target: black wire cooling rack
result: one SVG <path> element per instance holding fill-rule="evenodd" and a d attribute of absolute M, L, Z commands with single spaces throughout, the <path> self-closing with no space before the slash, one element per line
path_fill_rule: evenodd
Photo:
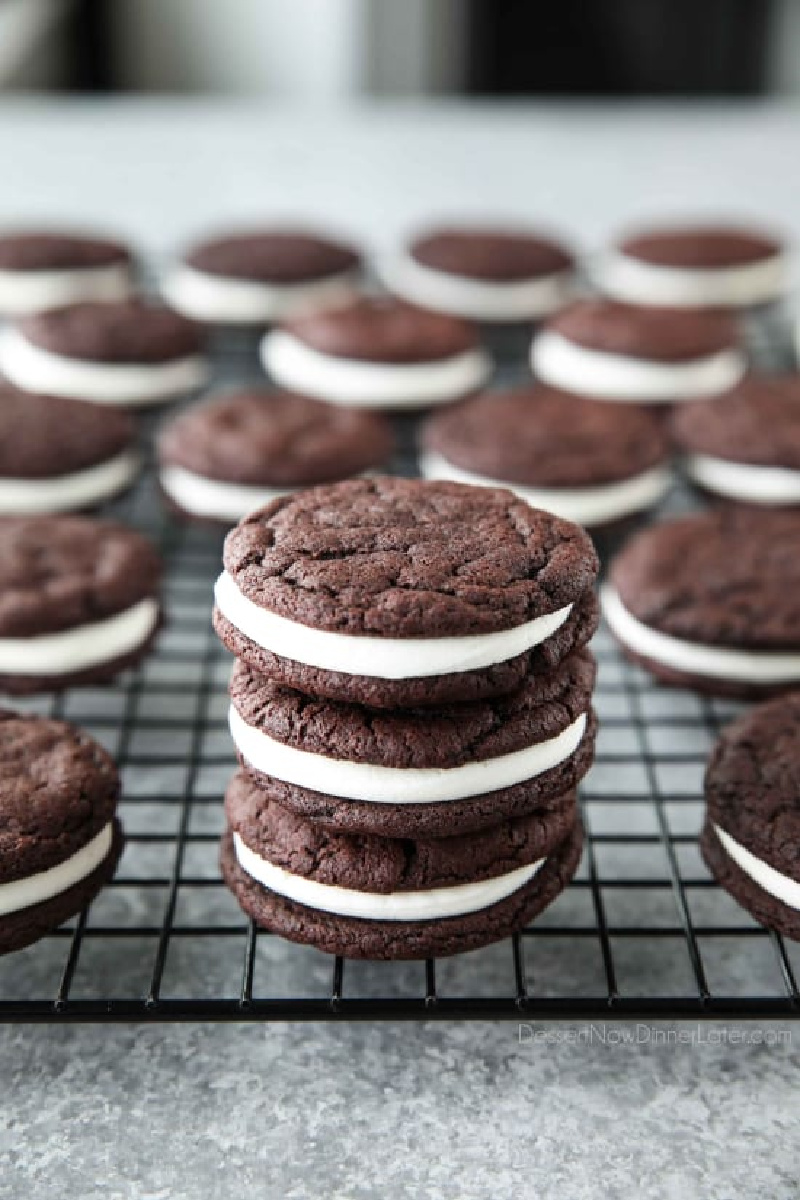
<path fill-rule="evenodd" d="M 0 1021 L 130 1021 L 509 1018 L 522 1021 L 550 1018 L 610 1019 L 790 1017 L 800 1012 L 800 949 L 754 923 L 710 878 L 696 847 L 702 816 L 702 779 L 706 758 L 722 724 L 738 712 L 737 706 L 657 687 L 642 671 L 623 662 L 604 629 L 593 644 L 600 664 L 596 704 L 601 721 L 596 763 L 580 790 L 587 843 L 578 876 L 552 907 L 517 937 L 470 954 L 418 963 L 344 962 L 257 930 L 243 916 L 220 880 L 217 862 L 224 789 L 235 765 L 226 723 L 229 658 L 210 631 L 211 588 L 219 568 L 221 536 L 177 524 L 162 514 L 151 469 L 140 487 L 113 512 L 149 533 L 162 546 L 167 566 L 165 592 L 169 621 L 155 654 L 112 688 L 78 690 L 17 704 L 18 708 L 62 716 L 86 728 L 116 756 L 124 779 L 121 813 L 128 843 L 116 878 L 80 917 L 28 949 L 0 959 Z M 753 330 L 754 357 L 772 368 L 789 365 L 788 343 L 780 327 L 762 323 Z M 259 377 L 252 345 L 233 343 L 218 356 L 220 383 Z M 396 468 L 413 472 L 411 424 L 405 423 Z M 678 491 L 667 507 L 680 509 L 689 499 Z"/>

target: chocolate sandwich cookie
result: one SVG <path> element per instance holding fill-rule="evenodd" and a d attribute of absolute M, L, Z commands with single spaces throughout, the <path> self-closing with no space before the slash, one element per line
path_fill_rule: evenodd
<path fill-rule="evenodd" d="M 579 866 L 583 834 L 577 817 L 574 792 L 566 797 L 557 820 L 529 817 L 499 824 L 481 834 L 417 840 L 332 834 L 281 807 L 241 773 L 229 784 L 225 805 L 228 828 L 222 842 L 221 866 L 224 879 L 245 912 L 260 925 L 287 938 L 351 958 L 410 959 L 450 955 L 502 939 L 522 929 L 565 888 Z"/>
<path fill-rule="evenodd" d="M 627 655 L 663 681 L 716 694 L 752 698 L 786 690 L 800 683 L 800 511 L 729 508 L 669 521 L 636 535 L 612 562 L 609 581 L 600 592 L 606 620 Z"/>
<path fill-rule="evenodd" d="M 789 284 L 789 257 L 785 246 L 780 239 L 760 231 L 737 226 L 701 224 L 640 231 L 624 237 L 607 253 L 600 258 L 596 272 L 596 280 L 602 291 L 620 300 L 637 304 L 695 308 L 738 308 L 756 306 L 778 299 L 785 294 Z"/>
<path fill-rule="evenodd" d="M 267 371 L 279 385 L 332 403 L 352 407 L 408 409 L 447 403 L 473 392 L 485 383 L 491 371 L 491 359 L 480 346 L 476 328 L 460 318 L 422 310 L 398 300 L 383 298 L 362 298 L 350 303 L 290 320 L 268 334 L 262 344 L 262 358 Z"/>
<path fill-rule="evenodd" d="M 203 351 L 204 338 L 200 327 L 166 308 L 138 299 L 115 303 L 79 303 L 25 318 L 0 334 L 0 367 L 11 382 L 26 390 L 87 400 L 99 404 L 138 407 L 161 402 L 192 391 L 204 383 L 209 369 Z"/>
<path fill-rule="evenodd" d="M 0 954 L 22 949 L 82 910 L 113 876 L 124 841 L 116 813 L 120 782 L 117 770 L 110 756 L 85 733 L 64 722 L 0 710 Z"/>
<path fill-rule="evenodd" d="M 678 309 L 638 307 L 606 300 L 580 300 L 548 321 L 533 340 L 531 356 L 534 373 L 546 383 L 568 391 L 607 400 L 664 403 L 688 400 L 721 393 L 735 385 L 745 372 L 746 362 L 735 322 L 727 315 L 714 312 L 694 312 Z"/>
<path fill-rule="evenodd" d="M 82 236 L 71 233 L 39 230 L 0 234 L 0 313 L 6 316 L 20 316 L 81 301 L 118 301 L 129 295 L 133 287 L 131 254 L 127 247 L 116 241 Z"/>
<path fill-rule="evenodd" d="M 241 660 L 235 665 L 230 684 L 230 728 L 241 764 L 281 804 L 326 827 L 395 837 L 418 836 L 439 837 L 483 828 L 502 820 L 538 811 L 553 814 L 565 792 L 573 789 L 592 764 L 596 723 L 590 706 L 595 677 L 594 658 L 585 650 L 570 656 L 555 673 L 544 676 L 529 675 L 512 695 L 468 704 L 377 712 L 354 704 L 312 699 L 261 676 Z"/>
<path fill-rule="evenodd" d="M 135 443 L 135 426 L 130 414 L 116 409 L 107 409 L 79 400 L 26 393 L 0 384 L 0 515 L 23 515 L 81 510 L 99 504 L 128 487 L 136 476 L 140 463 Z"/>
<path fill-rule="evenodd" d="M 504 392 L 486 392 L 431 417 L 423 429 L 420 465 L 423 476 L 481 486 L 508 487 L 534 507 L 545 509 L 590 528 L 605 528 L 657 503 L 671 485 L 668 438 L 659 414 L 639 406 L 616 405 L 570 395 L 544 385 L 531 385 Z"/>
<path fill-rule="evenodd" d="M 558 242 L 525 230 L 499 227 L 445 227 L 435 229 L 415 237 L 404 251 L 382 264 L 381 273 L 389 289 L 406 300 L 424 307 L 483 322 L 515 323 L 536 320 L 561 308 L 572 298 L 575 288 L 575 263 L 572 254 Z"/>
<path fill-rule="evenodd" d="M 142 535 L 119 524 L 74 516 L 48 516 L 40 517 L 0 517 L 0 690 L 20 694 L 59 689 L 75 684 L 105 682 L 140 659 L 152 642 L 160 621 L 159 587 L 161 566 L 157 551 Z"/>
<path fill-rule="evenodd" d="M 712 754 L 705 779 L 707 814 L 700 845 L 705 860 L 716 881 L 762 924 L 800 941 L 800 693 L 793 693 L 762 704 L 732 723 L 723 733 Z"/>
<path fill-rule="evenodd" d="M 382 477 L 324 486 L 276 501 L 245 519 L 225 539 L 224 571 L 216 585 L 215 629 L 226 646 L 261 672 L 303 692 L 384 708 L 473 700 L 514 690 L 531 671 L 549 671 L 593 635 L 598 617 L 593 587 L 599 564 L 588 534 L 576 525 L 530 507 L 506 490 L 473 488 L 458 484 Z"/>
<path fill-rule="evenodd" d="M 671 426 L 674 442 L 683 455 L 683 467 L 690 479 L 703 490 L 728 500 L 761 506 L 800 506 L 800 376 L 772 377 L 751 375 L 729 393 L 685 406 L 674 412 Z"/>
<path fill-rule="evenodd" d="M 191 248 L 163 281 L 165 295 L 174 308 L 193 319 L 220 325 L 265 325 L 304 310 L 341 303 L 351 296 L 358 281 L 361 265 L 360 255 L 352 246 L 305 231 L 282 229 L 267 229 L 235 233 L 205 241 Z"/>
<path fill-rule="evenodd" d="M 296 489 L 347 477 L 385 466 L 393 451 L 393 434 L 389 422 L 382 414 L 339 408 L 296 394 L 252 388 L 219 397 L 182 413 L 165 428 L 159 440 L 160 478 L 162 490 L 172 505 L 185 515 L 230 525 L 276 498 Z"/>

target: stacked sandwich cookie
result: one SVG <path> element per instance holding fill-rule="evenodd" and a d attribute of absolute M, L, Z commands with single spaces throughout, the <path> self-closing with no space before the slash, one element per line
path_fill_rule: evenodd
<path fill-rule="evenodd" d="M 587 534 L 576 525 L 531 507 L 508 491 L 443 482 L 377 478 L 352 480 L 279 499 L 242 521 L 226 538 L 225 568 L 216 588 L 215 630 L 237 657 L 231 681 L 230 725 L 242 769 L 228 788 L 222 862 L 223 876 L 244 910 L 260 924 L 295 940 L 350 957 L 415 958 L 469 949 L 518 931 L 564 888 L 578 866 L 582 837 L 574 790 L 592 762 L 596 722 L 590 706 L 596 668 L 586 645 L 597 625 L 596 557 Z"/>

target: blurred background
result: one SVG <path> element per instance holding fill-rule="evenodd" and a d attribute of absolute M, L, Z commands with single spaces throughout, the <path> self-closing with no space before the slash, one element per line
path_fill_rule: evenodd
<path fill-rule="evenodd" d="M 5 91 L 152 92 L 257 94 L 297 100 L 347 100 L 369 95 L 714 96 L 797 94 L 800 90 L 800 2 L 787 0 L 561 0 L 555 5 L 519 0 L 247 0 L 5 0 L 0 0 L 0 88 Z"/>

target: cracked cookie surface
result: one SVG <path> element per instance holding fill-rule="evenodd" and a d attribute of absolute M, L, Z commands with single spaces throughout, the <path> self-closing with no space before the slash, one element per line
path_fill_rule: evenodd
<path fill-rule="evenodd" d="M 233 779 L 225 801 L 229 827 L 222 840 L 221 866 L 224 879 L 245 912 L 263 927 L 290 939 L 352 958 L 401 959 L 453 954 L 495 941 L 521 929 L 565 888 L 579 864 L 583 833 L 576 817 L 574 793 L 564 796 L 558 811 L 509 823 L 479 835 L 415 841 L 333 834 L 283 811 L 241 774 Z M 233 841 L 233 829 L 258 855 L 292 873 L 321 884 L 383 894 L 455 886 L 491 878 L 546 857 L 534 878 L 500 902 L 461 916 L 413 921 L 395 921 L 352 918 L 304 906 L 265 888 L 243 870 L 237 859 Z"/>
<path fill-rule="evenodd" d="M 225 540 L 224 565 L 243 594 L 254 603 L 297 622 L 336 633 L 398 638 L 447 637 L 490 633 L 519 625 L 574 603 L 592 588 L 599 564 L 589 536 L 579 526 L 530 507 L 503 489 L 475 489 L 460 484 L 380 477 L 316 488 L 300 495 L 279 500 L 245 519 Z"/>
<path fill-rule="evenodd" d="M 0 954 L 23 948 L 82 909 L 113 874 L 123 848 L 122 831 L 115 817 L 120 784 L 117 768 L 107 752 L 82 731 L 65 722 L 0 710 L 0 887 L 48 871 L 74 856 L 110 823 L 114 823 L 110 850 L 90 874 L 48 899 L 0 915 Z"/>
<path fill-rule="evenodd" d="M 375 712 L 357 704 L 312 699 L 259 675 L 241 660 L 235 664 L 229 685 L 233 704 L 246 723 L 274 739 L 299 750 L 326 757 L 401 769 L 448 769 L 512 753 L 555 737 L 589 709 L 597 669 L 590 653 L 584 650 L 570 656 L 553 675 L 529 675 L 520 687 L 506 697 L 446 707 Z"/>
<path fill-rule="evenodd" d="M 31 637 L 96 622 L 133 606 L 140 600 L 157 595 L 161 571 L 160 557 L 154 546 L 138 532 L 116 523 L 69 516 L 45 516 L 25 518 L 0 518 L 0 636 L 14 638 Z"/>
<path fill-rule="evenodd" d="M 727 508 L 664 522 L 635 536 L 611 563 L 610 578 L 626 609 L 644 624 L 662 632 L 697 643 L 767 651 L 800 647 L 800 512 Z"/>
<path fill-rule="evenodd" d="M 785 377 L 749 376 L 732 390 L 721 395 L 680 406 L 672 415 L 671 429 L 674 440 L 682 452 L 706 455 L 732 462 L 765 466 L 776 466 L 800 470 L 800 377 L 790 375 Z"/>
<path fill-rule="evenodd" d="M 252 388 L 229 393 L 185 411 L 166 427 L 159 440 L 159 456 L 162 464 L 175 465 L 209 478 L 254 486 L 299 487 L 351 476 L 385 464 L 392 454 L 393 438 L 390 422 L 382 414 L 333 406 L 295 393 Z"/>
<path fill-rule="evenodd" d="M 629 478 L 668 459 L 668 438 L 660 415 L 645 407 L 616 404 L 575 396 L 545 385 L 532 385 L 503 392 L 489 392 L 461 402 L 433 416 L 422 430 L 423 449 L 437 453 L 459 468 L 511 483 L 543 487 L 590 487 Z"/>

